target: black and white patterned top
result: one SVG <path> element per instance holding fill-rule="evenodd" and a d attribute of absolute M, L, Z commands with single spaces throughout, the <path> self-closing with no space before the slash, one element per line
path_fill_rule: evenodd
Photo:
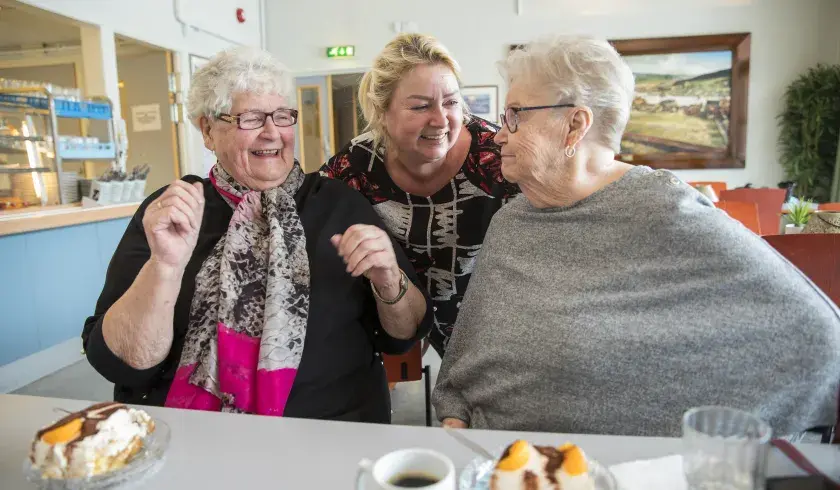
<path fill-rule="evenodd" d="M 519 187 L 504 180 L 501 171 L 500 147 L 492 140 L 499 127 L 474 116 L 466 126 L 472 137 L 469 153 L 460 171 L 447 185 L 433 195 L 428 197 L 409 194 L 398 187 L 389 176 L 384 164 L 385 149 L 380 145 L 374 152 L 372 136 L 369 132 L 359 136 L 327 162 L 321 170 L 322 175 L 344 181 L 359 191 L 370 201 L 396 241 L 400 243 L 416 271 L 434 305 L 435 323 L 429 337 L 432 345 L 442 357 L 452 332 L 461 302 L 492 216 L 511 197 L 519 194 Z"/>

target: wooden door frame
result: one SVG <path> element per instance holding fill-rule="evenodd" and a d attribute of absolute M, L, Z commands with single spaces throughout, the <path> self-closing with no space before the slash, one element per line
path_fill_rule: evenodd
<path fill-rule="evenodd" d="M 304 89 L 316 89 L 318 94 L 317 98 L 319 106 L 318 109 L 318 118 L 320 119 L 320 100 L 321 92 L 320 94 L 321 85 L 299 85 L 297 88 L 297 96 L 300 106 L 299 120 L 300 132 L 300 150 L 301 164 L 304 170 L 307 168 L 305 158 L 305 136 L 303 133 L 304 113 L 303 108 L 303 100 L 302 93 Z M 325 158 L 323 145 L 319 144 L 319 159 L 322 164 Z M 319 131 L 322 131 L 321 124 L 318 124 Z"/>
<path fill-rule="evenodd" d="M 327 106 L 328 132 L 330 144 L 330 154 L 335 156 L 336 150 L 334 120 L 335 116 L 334 112 L 333 91 L 332 74 L 326 76 Z"/>
<path fill-rule="evenodd" d="M 169 108 L 170 114 L 174 117 L 171 121 L 171 135 L 173 146 L 173 163 L 175 179 L 179 179 L 182 175 L 182 170 L 180 148 L 179 125 L 187 122 L 182 119 L 181 105 L 178 102 L 178 94 L 180 87 L 180 71 L 176 69 L 172 51 L 165 50 L 167 81 L 169 97 Z"/>

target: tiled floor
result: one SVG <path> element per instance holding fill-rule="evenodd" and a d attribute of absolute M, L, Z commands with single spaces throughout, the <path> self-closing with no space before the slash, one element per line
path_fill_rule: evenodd
<path fill-rule="evenodd" d="M 19 394 L 96 401 L 112 400 L 113 385 L 103 378 L 86 361 L 82 361 L 21 388 L 13 393 Z M 425 425 L 425 408 L 424 381 L 399 383 L 392 392 L 392 423 L 403 425 Z M 425 364 L 430 365 L 432 376 L 431 386 L 434 386 L 441 359 L 433 349 L 429 349 L 424 359 Z M 432 422 L 436 423 L 435 415 Z"/>

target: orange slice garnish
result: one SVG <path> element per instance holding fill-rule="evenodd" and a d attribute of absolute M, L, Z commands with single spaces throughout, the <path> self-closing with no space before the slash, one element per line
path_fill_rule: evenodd
<path fill-rule="evenodd" d="M 41 440 L 48 444 L 52 445 L 69 442 L 77 438 L 81 435 L 82 424 L 83 424 L 82 418 L 76 418 L 63 425 L 45 433 L 42 435 Z"/>
<path fill-rule="evenodd" d="M 562 469 L 571 476 L 575 476 L 583 474 L 588 471 L 587 463 L 584 454 L 580 448 L 571 444 L 565 444 L 559 448 L 564 454 Z"/>
<path fill-rule="evenodd" d="M 505 458 L 501 459 L 496 466 L 497 469 L 505 471 L 514 471 L 522 468 L 527 464 L 529 457 L 529 444 L 523 440 L 518 440 L 511 445 Z"/>

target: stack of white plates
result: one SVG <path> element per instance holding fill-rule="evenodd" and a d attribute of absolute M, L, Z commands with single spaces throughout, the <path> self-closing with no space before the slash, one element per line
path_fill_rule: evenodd
<path fill-rule="evenodd" d="M 75 172 L 61 172 L 61 185 L 63 198 L 65 203 L 72 203 L 80 201 L 79 187 L 78 183 L 79 179 L 79 174 Z"/>

